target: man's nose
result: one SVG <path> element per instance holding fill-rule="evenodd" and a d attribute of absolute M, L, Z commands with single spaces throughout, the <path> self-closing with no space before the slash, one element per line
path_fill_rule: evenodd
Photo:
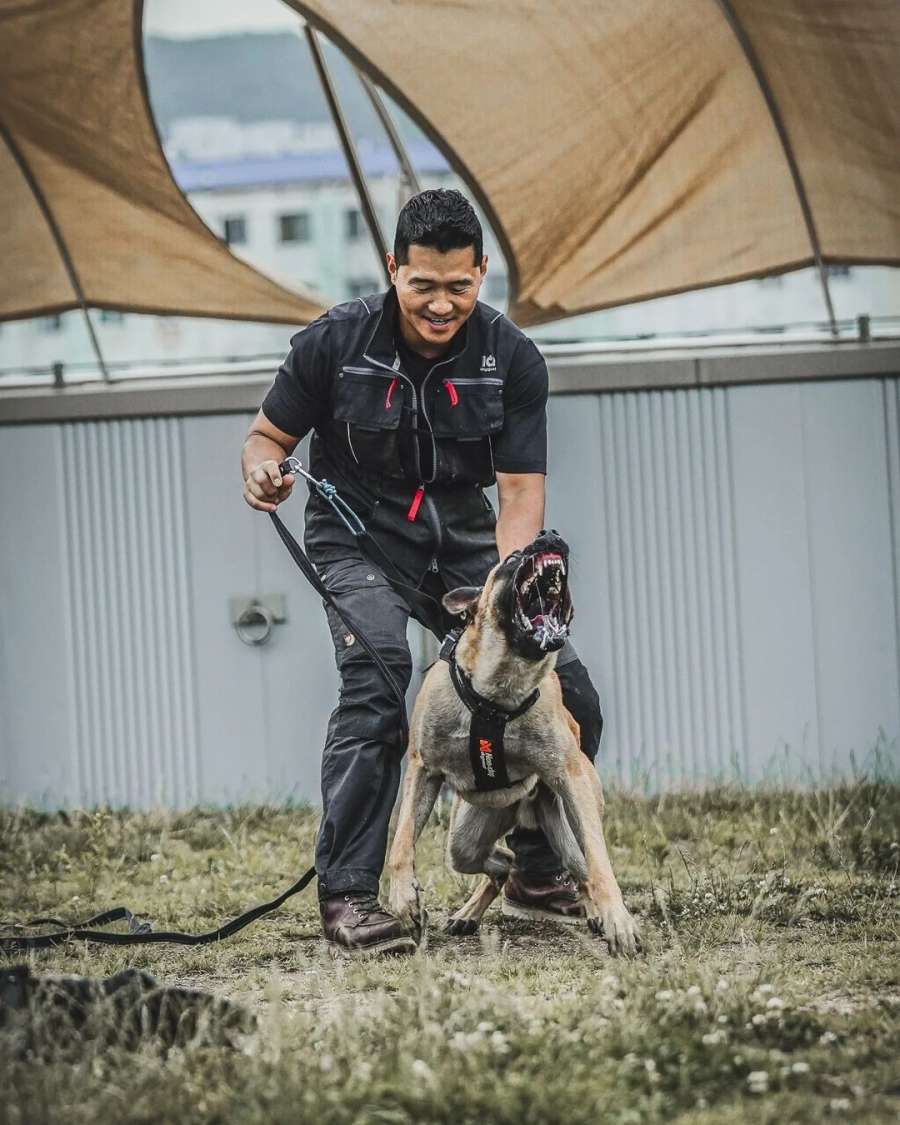
<path fill-rule="evenodd" d="M 436 316 L 443 316 L 448 315 L 452 312 L 453 307 L 446 295 L 436 296 L 430 303 L 428 307 L 430 312 Z"/>

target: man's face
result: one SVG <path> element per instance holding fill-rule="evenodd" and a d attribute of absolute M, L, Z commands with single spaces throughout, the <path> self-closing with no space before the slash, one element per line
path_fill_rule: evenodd
<path fill-rule="evenodd" d="M 476 265 L 473 246 L 442 253 L 434 248 L 413 244 L 409 246 L 408 263 L 398 266 L 392 254 L 388 254 L 387 261 L 392 281 L 395 286 L 400 313 L 400 327 L 404 339 L 410 347 L 428 357 L 440 354 L 472 313 L 487 266 L 487 256 Z"/>

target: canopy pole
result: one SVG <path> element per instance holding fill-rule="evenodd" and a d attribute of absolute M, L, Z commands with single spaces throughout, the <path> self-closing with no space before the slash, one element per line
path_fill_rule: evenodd
<path fill-rule="evenodd" d="M 110 377 L 88 310 L 88 305 L 79 277 L 65 241 L 48 202 L 21 151 L 4 123 L 0 120 L 0 134 L 13 156 L 28 185 L 49 228 L 86 322 L 90 339 L 102 377 L 105 382 L 110 382 Z"/>
<path fill-rule="evenodd" d="M 336 127 L 355 187 L 362 211 L 365 217 L 373 244 L 379 257 L 386 281 L 391 282 L 386 260 L 387 249 L 375 209 L 349 128 L 341 107 L 315 31 L 309 23 L 304 22 L 304 31 L 333 120 Z"/>
<path fill-rule="evenodd" d="M 821 247 L 806 188 L 784 120 L 761 62 L 750 39 L 733 8 L 730 0 L 717 0 L 734 34 L 757 81 L 777 133 L 790 171 L 801 208 L 812 249 L 828 315 L 832 336 L 837 337 L 839 333 L 827 278 L 827 270 L 822 257 Z"/>
<path fill-rule="evenodd" d="M 421 186 L 405 146 L 376 86 L 363 71 L 357 70 L 358 77 L 367 93 L 382 126 L 390 142 L 401 170 L 401 176 L 411 194 L 416 195 L 421 191 Z"/>

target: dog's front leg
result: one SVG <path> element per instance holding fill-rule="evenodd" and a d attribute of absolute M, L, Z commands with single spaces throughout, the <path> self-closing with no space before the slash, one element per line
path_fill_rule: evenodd
<path fill-rule="evenodd" d="M 411 746 L 399 813 L 389 859 L 390 884 L 389 901 L 391 910 L 418 938 L 421 933 L 421 915 L 418 884 L 415 877 L 415 844 L 427 821 L 441 788 L 442 778 L 438 775 L 429 775 L 424 768 L 421 757 Z"/>
<path fill-rule="evenodd" d="M 635 922 L 625 905 L 609 859 L 602 826 L 603 794 L 594 767 L 579 751 L 567 757 L 565 772 L 557 779 L 553 787 L 562 800 L 566 816 L 584 854 L 587 878 L 580 888 L 584 896 L 589 925 L 594 932 L 601 933 L 611 953 L 632 955 L 640 951 L 641 943 Z"/>

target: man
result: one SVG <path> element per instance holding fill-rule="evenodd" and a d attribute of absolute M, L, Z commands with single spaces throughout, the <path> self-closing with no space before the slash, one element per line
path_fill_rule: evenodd
<path fill-rule="evenodd" d="M 388 292 L 336 306 L 296 336 L 243 446 L 244 499 L 256 510 L 272 511 L 290 495 L 295 477 L 280 474 L 279 465 L 311 429 L 310 472 L 332 482 L 365 522 L 379 549 L 376 557 L 363 557 L 356 540 L 317 493 L 311 491 L 306 507 L 305 545 L 331 595 L 373 642 L 398 684 L 406 690 L 413 670 L 405 633 L 410 613 L 441 637 L 452 623 L 439 605 L 442 593 L 459 586 L 479 586 L 498 559 L 528 544 L 543 526 L 548 378 L 545 362 L 535 345 L 502 314 L 477 301 L 487 267 L 480 224 L 469 202 L 456 190 L 426 191 L 409 200 L 399 216 L 393 252 L 386 257 L 392 284 Z M 342 688 L 328 727 L 322 765 L 323 813 L 315 847 L 323 931 L 336 952 L 353 954 L 415 948 L 397 920 L 376 901 L 391 812 L 398 790 L 402 753 L 399 703 L 384 676 L 330 607 L 326 609 Z M 542 833 L 517 829 L 508 839 L 517 859 L 504 893 L 508 910 L 524 915 L 569 920 L 581 913 L 576 890 Z M 603 729 L 598 696 L 573 648 L 566 646 L 556 664 L 565 703 L 581 726 L 582 748 L 592 761 Z M 482 492 L 497 479 L 499 517 Z"/>

